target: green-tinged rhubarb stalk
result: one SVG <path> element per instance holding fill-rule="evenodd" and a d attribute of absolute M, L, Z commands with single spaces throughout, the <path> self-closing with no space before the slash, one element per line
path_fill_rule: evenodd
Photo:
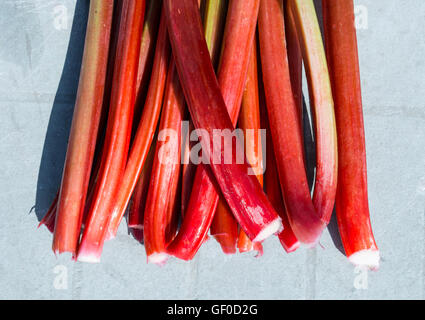
<path fill-rule="evenodd" d="M 57 206 L 53 244 L 53 250 L 56 254 L 64 252 L 70 252 L 75 255 L 79 238 L 90 175 L 96 144 L 97 135 L 102 108 L 108 58 L 108 53 L 114 1 L 92 0 L 90 6 L 83 60 L 71 130 L 62 180 Z"/>
<path fill-rule="evenodd" d="M 196 1 L 192 0 L 185 0 L 179 1 L 165 0 L 164 4 L 173 52 L 176 62 L 178 73 L 194 124 L 200 134 L 203 154 L 210 163 L 206 170 L 211 170 L 229 206 L 242 228 L 253 241 L 261 241 L 281 229 L 282 225 L 280 219 L 265 195 L 256 177 L 249 175 L 250 166 L 244 160 L 241 165 L 237 160 L 239 147 L 237 149 L 233 138 L 230 163 L 225 158 L 225 149 L 221 143 L 220 146 L 214 145 L 214 130 L 234 130 L 234 126 L 215 75 L 202 30 L 202 25 Z M 246 6 L 253 5 L 254 19 L 258 10 L 258 1 L 242 1 Z M 248 54 L 248 60 L 254 37 L 254 31 L 247 40 Z M 245 85 L 246 71 L 245 69 L 243 80 L 241 87 Z M 224 59 L 220 62 L 222 67 L 229 61 Z M 236 1 L 243 9 L 247 9 L 240 2 Z M 247 19 L 248 26 L 252 26 L 252 21 Z M 251 10 L 241 10 L 242 14 Z M 185 214 L 185 220 L 189 218 L 189 214 Z M 229 8 L 231 8 L 233 1 L 231 1 Z M 232 72 L 237 73 L 238 69 Z"/>
<path fill-rule="evenodd" d="M 338 166 L 337 141 L 334 105 L 327 63 L 320 29 L 314 5 L 313 0 L 288 0 L 289 7 L 293 14 L 305 66 L 310 96 L 310 102 L 315 121 L 316 161 L 316 173 L 313 197 L 313 202 L 315 209 L 323 224 L 327 226 L 331 217 L 335 202 Z"/>
<path fill-rule="evenodd" d="M 130 140 L 131 126 L 135 102 L 137 73 L 140 48 L 141 35 L 145 6 L 145 1 L 124 0 L 122 6 L 122 13 L 115 65 L 108 122 L 99 175 L 94 192 L 93 201 L 91 205 L 78 251 L 77 260 L 91 262 L 99 262 L 111 212 L 117 191 L 120 189 L 120 183 L 125 167 Z"/>
<path fill-rule="evenodd" d="M 333 92 L 334 96 L 338 139 L 338 158 L 339 162 L 338 183 L 336 202 L 336 210 L 337 220 L 342 241 L 348 259 L 355 265 L 366 266 L 373 269 L 378 269 L 380 259 L 378 250 L 371 227 L 368 202 L 366 153 L 359 64 L 357 42 L 354 20 L 354 6 L 352 0 L 340 1 L 328 0 L 323 3 L 324 30 L 327 56 L 330 72 Z"/>

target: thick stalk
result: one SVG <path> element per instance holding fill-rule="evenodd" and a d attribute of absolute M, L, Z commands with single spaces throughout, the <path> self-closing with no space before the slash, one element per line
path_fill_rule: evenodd
<path fill-rule="evenodd" d="M 379 252 L 373 234 L 370 221 L 368 202 L 366 153 L 360 77 L 357 42 L 354 20 L 354 8 L 352 0 L 340 1 L 328 0 L 323 3 L 323 11 L 326 49 L 331 78 L 332 87 L 334 96 L 338 139 L 338 158 L 339 162 L 338 181 L 338 187 L 336 201 L 336 208 L 337 220 L 344 248 L 347 256 L 352 263 L 377 269 L 379 265 Z"/>
<path fill-rule="evenodd" d="M 299 39 L 306 71 L 312 109 L 315 124 L 316 158 L 316 174 L 313 197 L 313 201 L 315 209 L 323 224 L 328 225 L 334 208 L 337 183 L 338 161 L 336 127 L 333 98 L 325 53 L 319 25 L 314 5 L 313 0 L 288 0 L 288 4 L 292 12 Z"/>
<path fill-rule="evenodd" d="M 57 214 L 52 248 L 55 253 L 70 252 L 75 255 L 79 238 L 89 179 L 96 145 L 96 141 L 102 107 L 108 57 L 108 53 L 114 2 L 111 0 L 107 1 L 95 0 L 90 2 L 90 7 L 83 59 L 76 102 L 62 180 L 57 206 Z"/>
<path fill-rule="evenodd" d="M 241 104 L 248 66 L 250 53 L 254 38 L 259 1 L 230 1 L 228 9 L 227 18 L 223 43 L 223 48 L 218 75 L 218 80 L 227 110 L 234 125 L 236 124 Z M 181 259 L 188 260 L 193 258 L 206 236 L 217 206 L 219 189 L 212 180 L 206 166 L 200 165 L 197 170 L 189 203 L 181 228 L 176 238 L 167 249 L 169 253 Z M 188 1 L 181 2 L 186 5 Z M 194 17 L 195 21 L 199 18 Z"/>
<path fill-rule="evenodd" d="M 108 229 L 108 238 L 113 238 L 116 234 L 120 223 L 124 215 L 126 208 L 140 175 L 152 142 L 159 118 L 163 99 L 165 84 L 167 73 L 170 54 L 170 51 L 164 14 L 162 14 L 159 30 L 153 69 L 147 97 L 143 112 L 130 153 L 124 174 L 122 177 L 120 187 L 115 200 Z"/>
<path fill-rule="evenodd" d="M 144 242 L 148 263 L 164 264 L 167 259 L 166 246 L 171 238 L 172 239 L 176 230 L 176 212 L 175 207 L 177 190 L 180 171 L 181 137 L 181 125 L 184 113 L 185 101 L 173 60 L 171 60 L 167 79 L 167 83 L 164 100 L 164 104 L 159 131 L 155 155 L 150 181 L 150 185 L 146 203 L 144 219 Z"/>
<path fill-rule="evenodd" d="M 95 189 L 93 200 L 88 216 L 77 257 L 78 261 L 99 262 L 112 207 L 126 163 L 131 131 L 131 124 L 135 103 L 137 72 L 143 19 L 145 8 L 145 0 L 136 1 L 124 0 L 122 6 L 122 15 L 114 74 L 108 123 L 99 176 Z"/>
<path fill-rule="evenodd" d="M 215 130 L 229 130 L 233 132 L 234 128 L 216 78 L 202 30 L 202 25 L 196 1 L 192 0 L 175 1 L 168 0 L 164 1 L 168 27 L 172 46 L 180 79 L 195 127 L 200 130 L 202 150 L 210 164 L 208 168 L 212 171 L 228 204 L 239 223 L 249 237 L 255 241 L 261 241 L 280 229 L 282 225 L 280 219 L 267 199 L 257 179 L 249 174 L 250 166 L 244 161 L 240 165 L 236 159 L 240 156 L 234 142 L 232 144 L 231 158 L 225 161 L 225 151 L 222 142 L 218 147 L 214 140 Z M 254 13 L 254 19 L 258 10 L 258 1 L 253 1 Z M 248 42 L 248 54 L 251 49 L 254 32 Z M 249 12 L 248 8 L 244 8 L 243 13 Z M 229 61 L 224 59 L 220 63 L 224 64 Z M 251 4 L 248 0 L 242 4 Z M 233 69 L 233 73 L 237 73 L 237 70 Z M 186 214 L 185 220 L 190 216 Z M 248 27 L 252 25 L 249 21 Z M 243 80 L 241 87 L 245 84 Z"/>

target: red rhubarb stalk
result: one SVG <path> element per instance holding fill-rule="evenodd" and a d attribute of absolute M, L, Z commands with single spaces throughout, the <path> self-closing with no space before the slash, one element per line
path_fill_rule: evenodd
<path fill-rule="evenodd" d="M 144 217 L 144 242 L 148 263 L 164 264 L 167 258 L 166 246 L 173 237 L 176 230 L 176 211 L 174 207 L 176 199 L 180 169 L 181 139 L 181 125 L 184 113 L 185 102 L 183 93 L 180 86 L 178 77 L 175 67 L 173 59 L 170 64 L 164 100 L 164 105 L 162 113 L 154 161 L 151 176 Z"/>
<path fill-rule="evenodd" d="M 98 181 L 95 187 L 93 199 L 79 248 L 77 257 L 78 261 L 95 262 L 100 261 L 100 257 L 111 211 L 125 166 L 130 139 L 132 120 L 135 102 L 137 73 L 143 19 L 145 8 L 145 1 L 141 0 L 137 1 L 124 0 L 122 6 L 122 12 L 115 67 L 114 72 L 108 123 Z"/>
<path fill-rule="evenodd" d="M 233 133 L 234 127 L 216 78 L 202 30 L 202 26 L 199 11 L 195 0 L 187 0 L 177 1 L 167 0 L 164 1 L 168 27 L 172 46 L 180 79 L 192 119 L 201 136 L 202 150 L 210 163 L 208 167 L 212 171 L 225 199 L 242 228 L 253 241 L 261 241 L 282 228 L 281 220 L 269 202 L 256 177 L 248 175 L 250 167 L 244 160 L 242 164 L 236 163 L 237 149 L 233 143 L 230 165 L 224 160 L 225 152 L 222 143 L 220 146 L 214 145 L 214 135 L 213 130 L 229 130 Z M 253 4 L 255 18 L 258 7 L 258 1 L 242 1 L 246 8 L 238 11 L 245 13 L 250 11 L 246 4 Z M 250 54 L 254 32 L 252 32 L 252 36 L 246 43 Z M 231 1 L 230 9 L 233 3 L 241 4 L 241 1 Z M 185 220 L 189 218 L 190 214 L 185 214 Z M 222 66 L 228 61 L 222 59 Z M 245 84 L 243 80 L 241 87 Z M 237 73 L 238 69 L 232 72 Z"/>
<path fill-rule="evenodd" d="M 74 113 L 62 180 L 57 206 L 57 210 L 53 243 L 52 247 L 55 254 L 66 252 L 76 253 L 79 237 L 87 191 L 94 154 L 102 106 L 106 74 L 113 9 L 113 0 L 107 1 L 95 0 L 90 3 L 90 7 L 83 59 Z"/>
<path fill-rule="evenodd" d="M 282 219 L 282 221 L 284 228 L 278 235 L 279 240 L 282 246 L 287 253 L 293 252 L 299 248 L 300 244 L 293 231 L 290 225 L 287 212 L 284 205 L 282 195 L 277 168 L 275 156 L 269 123 L 267 116 L 267 113 L 263 95 L 261 95 L 260 103 L 262 103 L 261 114 L 262 127 L 266 129 L 267 134 L 266 143 L 267 147 L 266 152 L 266 169 L 264 178 L 265 182 L 265 191 L 270 201 Z"/>
<path fill-rule="evenodd" d="M 222 43 L 223 48 L 218 75 L 218 79 L 227 110 L 234 125 L 238 119 L 249 61 L 251 49 L 254 38 L 259 1 L 230 1 L 228 9 L 224 38 Z M 197 169 L 190 199 L 181 228 L 176 238 L 167 249 L 169 253 L 179 258 L 186 260 L 192 259 L 205 239 L 217 206 L 219 190 L 209 172 L 204 165 L 200 165 Z M 187 6 L 188 1 L 183 2 Z M 189 60 L 188 64 L 194 64 Z"/>
<path fill-rule="evenodd" d="M 323 224 L 327 225 L 331 217 L 335 202 L 338 166 L 337 141 L 334 105 L 327 63 L 320 29 L 314 5 L 313 0 L 289 0 L 288 4 L 291 9 L 296 27 L 305 66 L 307 79 L 309 87 L 310 101 L 315 121 L 316 160 L 316 173 L 313 197 L 314 206 Z"/>
<path fill-rule="evenodd" d="M 360 77 L 357 42 L 354 20 L 354 8 L 352 0 L 342 1 L 328 0 L 323 3 L 323 14 L 327 56 L 328 60 L 335 103 L 338 143 L 338 158 L 339 162 L 338 181 L 338 187 L 336 201 L 336 208 L 337 220 L 344 248 L 348 259 L 356 265 L 367 266 L 375 270 L 379 265 L 379 252 L 373 234 L 370 221 L 368 202 L 366 153 Z"/>

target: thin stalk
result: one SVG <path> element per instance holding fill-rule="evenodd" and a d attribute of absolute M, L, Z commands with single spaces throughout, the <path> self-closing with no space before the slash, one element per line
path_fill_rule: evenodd
<path fill-rule="evenodd" d="M 356 265 L 367 266 L 373 269 L 377 269 L 379 265 L 379 251 L 375 242 L 371 226 L 368 202 L 366 153 L 360 77 L 357 41 L 354 19 L 354 6 L 352 0 L 342 1 L 327 0 L 323 4 L 323 12 L 326 49 L 335 103 L 336 118 L 338 141 L 338 159 L 340 164 L 338 174 L 338 187 L 336 201 L 336 208 L 337 220 L 343 245 L 349 261 Z"/>
<path fill-rule="evenodd" d="M 259 97 L 257 55 L 257 41 L 255 40 L 252 48 L 250 61 L 244 94 L 243 97 L 241 111 L 239 117 L 239 127 L 244 131 L 245 145 L 247 160 L 251 165 L 256 176 L 262 187 L 263 185 L 263 169 L 262 144 L 260 130 L 261 130 L 260 111 Z M 240 229 L 237 246 L 238 246 L 239 252 L 248 252 L 253 250 L 257 250 L 261 256 L 263 251 L 261 243 L 252 243 L 244 231 Z"/>
<path fill-rule="evenodd" d="M 90 2 L 90 8 L 83 59 L 76 102 L 60 191 L 58 199 L 53 244 L 52 248 L 55 254 L 66 252 L 70 252 L 75 255 L 79 238 L 84 208 L 94 154 L 99 123 L 101 114 L 108 58 L 108 53 L 114 1 L 95 1 Z"/>
<path fill-rule="evenodd" d="M 94 196 L 78 251 L 77 260 L 91 262 L 99 262 L 111 211 L 125 166 L 130 140 L 132 120 L 135 102 L 137 73 L 143 19 L 145 8 L 145 1 L 137 1 L 123 0 L 122 14 L 115 67 L 107 129 L 99 174 L 99 178 L 95 187 Z"/>
<path fill-rule="evenodd" d="M 146 200 L 148 192 L 155 150 L 156 150 L 156 145 L 153 143 L 149 152 L 145 163 L 134 191 L 133 197 L 129 207 L 128 222 L 128 228 L 134 229 L 143 230 L 144 213 L 146 205 Z"/>

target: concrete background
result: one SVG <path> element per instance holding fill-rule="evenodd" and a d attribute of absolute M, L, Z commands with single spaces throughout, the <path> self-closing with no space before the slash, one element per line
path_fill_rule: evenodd
<path fill-rule="evenodd" d="M 0 298 L 83 299 L 239 299 L 423 299 L 425 295 L 425 230 L 424 226 L 425 200 L 425 89 L 423 84 L 425 72 L 425 2 L 421 0 L 355 0 L 360 12 L 367 10 L 367 28 L 358 30 L 358 37 L 362 78 L 367 146 L 370 208 L 375 235 L 382 254 L 382 264 L 379 272 L 368 272 L 367 289 L 356 289 L 355 282 L 359 275 L 343 254 L 334 221 L 322 237 L 321 246 L 311 250 L 301 249 L 289 256 L 284 252 L 274 237 L 264 243 L 265 254 L 260 260 L 248 255 L 223 256 L 216 241 L 206 242 L 193 262 L 187 263 L 173 259 L 164 267 L 147 265 L 144 248 L 127 234 L 126 226 L 122 223 L 117 239 L 106 244 L 101 264 L 92 265 L 71 262 L 67 256 L 56 258 L 50 250 L 52 237 L 45 228 L 37 230 L 38 219 L 44 214 L 58 187 L 78 80 L 88 1 L 32 0 L 1 0 L 0 6 L 0 201 Z M 63 281 L 65 288 L 58 287 L 58 274 Z M 66 13 L 66 19 L 59 18 Z"/>

